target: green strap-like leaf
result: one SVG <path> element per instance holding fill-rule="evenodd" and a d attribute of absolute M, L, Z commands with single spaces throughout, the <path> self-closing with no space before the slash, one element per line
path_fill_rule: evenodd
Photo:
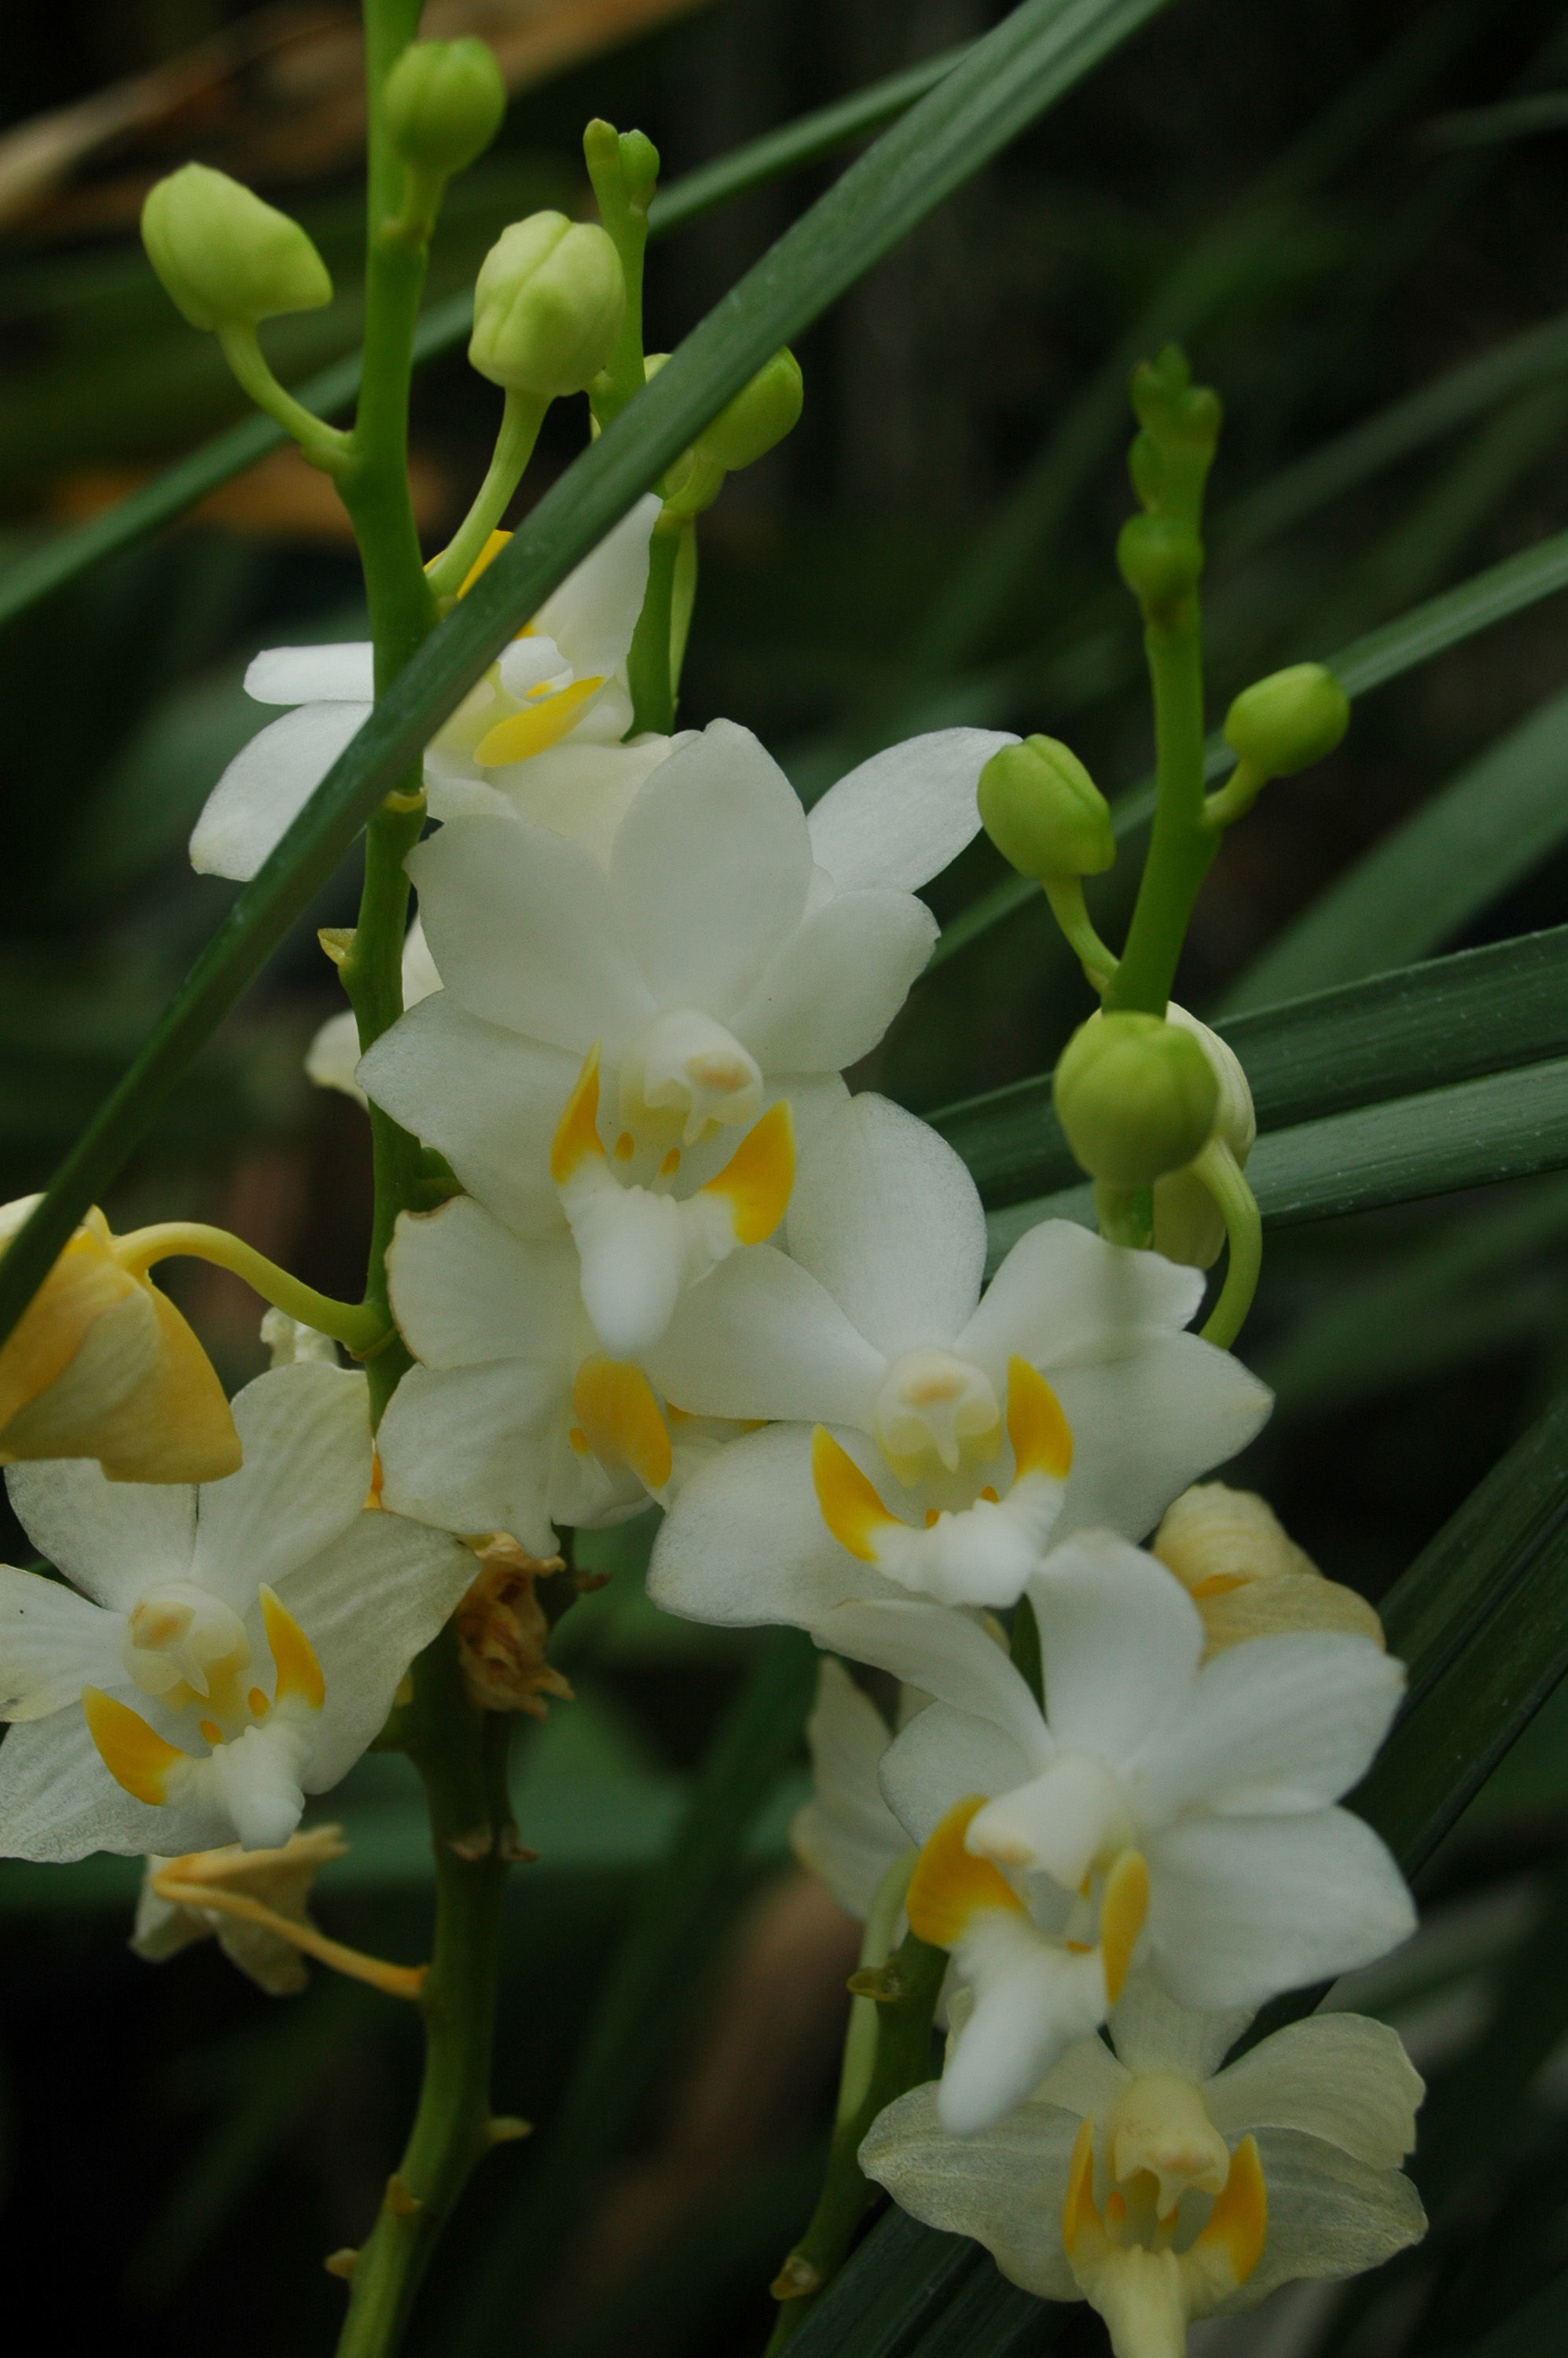
<path fill-rule="evenodd" d="M 542 498 L 505 549 L 408 665 L 230 912 L 126 1076 L 69 1157 L 0 1266 L 0 1341 L 8 1334 L 83 1213 L 114 1178 L 182 1071 L 335 868 L 378 803 L 417 762 L 432 735 L 517 629 L 772 353 L 793 339 L 957 188 L 1119 43 L 1165 5 L 1165 0 L 1025 0 L 804 214 L 685 341 L 654 380 Z"/>
<path fill-rule="evenodd" d="M 1568 314 L 1564 312 L 1502 343 L 1381 409 L 1213 514 L 1206 535 L 1221 563 L 1238 557 L 1430 443 L 1496 408 L 1501 402 L 1568 373 Z"/>
<path fill-rule="evenodd" d="M 224 431 L 83 525 L 52 539 L 0 573 L 0 627 L 63 585 L 175 521 L 202 499 L 288 439 L 283 428 L 259 414 Z M 726 202 L 821 159 L 896 118 L 946 73 L 964 52 L 956 49 L 928 59 L 798 119 L 674 181 L 656 197 L 649 213 L 649 237 L 665 236 Z M 471 329 L 471 296 L 465 292 L 432 308 L 420 322 L 414 347 L 416 367 L 447 354 L 465 341 Z M 297 398 L 318 415 L 330 419 L 351 407 L 358 394 L 362 356 L 356 352 L 297 387 Z"/>
<path fill-rule="evenodd" d="M 1426 956 L 1528 874 L 1568 836 L 1568 692 L 1559 692 L 1497 741 L 1356 863 L 1257 959 L 1226 998 L 1227 1013 L 1253 1008 Z"/>
<path fill-rule="evenodd" d="M 1567 926 L 1435 960 L 1219 1021 L 1216 1028 L 1237 1052 L 1248 1076 L 1260 1130 L 1267 1132 L 1568 1055 L 1568 930 Z M 1000 1206 L 1077 1182 L 1079 1175 L 1051 1105 L 1051 1076 L 1040 1075 L 933 1114 L 929 1119 L 966 1161 L 988 1206 Z"/>

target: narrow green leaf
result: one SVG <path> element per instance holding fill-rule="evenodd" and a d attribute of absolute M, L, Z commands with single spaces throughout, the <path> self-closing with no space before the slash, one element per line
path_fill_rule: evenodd
<path fill-rule="evenodd" d="M 1247 1357 L 1276 1395 L 1275 1419 L 1346 1411 L 1400 1386 L 1421 1384 L 1508 1348 L 1554 1344 L 1564 1322 L 1563 1283 L 1540 1268 L 1541 1251 L 1568 1239 L 1568 1181 L 1558 1175 L 1515 1192 L 1478 1215 L 1473 1207 L 1405 1250 L 1381 1251 L 1374 1263 L 1353 1252 L 1338 1278 L 1314 1287 L 1310 1301 L 1281 1335 Z"/>
<path fill-rule="evenodd" d="M 1568 690 L 1549 698 L 1375 846 L 1256 959 L 1225 1001 L 1227 1014 L 1260 1006 L 1426 956 L 1530 872 L 1568 836 Z"/>
<path fill-rule="evenodd" d="M 1215 1027 L 1236 1051 L 1249 1077 L 1260 1130 L 1265 1132 L 1568 1055 L 1568 930 L 1567 926 L 1469 951 L 1219 1020 Z M 937 1112 L 930 1120 L 965 1159 L 988 1206 L 998 1206 L 1076 1182 L 1079 1175 L 1051 1107 L 1051 1076 L 1040 1075 Z"/>
<path fill-rule="evenodd" d="M 1401 1579 L 1381 1607 L 1391 1650 L 1405 1658 L 1411 1676 L 1407 1704 L 1379 1758 L 1354 1798 L 1354 1806 L 1388 1841 L 1410 1874 L 1431 1855 L 1568 1670 L 1568 1398 L 1561 1398 L 1491 1473 Z"/>
<path fill-rule="evenodd" d="M 1235 559 L 1398 462 L 1515 395 L 1568 373 L 1568 313 L 1562 313 L 1495 347 L 1381 409 L 1215 513 L 1206 535 L 1220 562 Z"/>
<path fill-rule="evenodd" d="M 925 2227 L 892 2206 L 873 2228 L 795 2334 L 788 2347 L 802 2358 L 838 2358 L 851 2351 L 854 2358 L 906 2358 L 924 2339 L 925 2328 L 982 2268 L 991 2265 L 978 2245 L 968 2238 Z"/>
<path fill-rule="evenodd" d="M 889 124 L 940 81 L 968 53 L 968 44 L 938 53 L 762 135 L 672 182 L 655 196 L 648 215 L 650 238 L 668 234 L 720 205 L 816 163 Z"/>
<path fill-rule="evenodd" d="M 1568 2269 L 1560 2270 L 1544 2287 L 1478 2342 L 1469 2345 L 1456 2358 L 1560 2358 L 1563 2345 L 1563 2320 L 1568 2305 Z"/>
<path fill-rule="evenodd" d="M 157 531 L 288 438 L 282 428 L 259 415 L 226 430 L 85 525 L 61 535 L 0 572 L 0 627 L 65 583 Z M 937 82 L 965 52 L 959 49 L 942 53 L 798 119 L 674 181 L 655 198 L 649 215 L 649 237 L 658 238 L 751 190 L 816 162 L 896 118 Z M 433 307 L 420 321 L 415 350 L 416 367 L 445 355 L 467 340 L 471 325 L 471 296 L 466 292 Z M 355 353 L 294 389 L 303 406 L 330 419 L 351 406 L 359 389 L 362 355 Z"/>
<path fill-rule="evenodd" d="M 379 801 L 419 760 L 425 744 L 517 629 L 777 347 L 791 341 L 941 201 L 1114 47 L 1166 5 L 1166 0 L 1025 0 L 808 210 L 687 339 L 654 379 L 550 488 L 499 557 L 415 656 L 230 912 L 130 1071 L 68 1158 L 0 1266 L 0 1341 L 7 1335 L 81 1217 L 114 1178 L 186 1065 L 330 874 Z"/>
<path fill-rule="evenodd" d="M 594 2170 L 624 2145 L 686 2020 L 694 1981 L 721 1926 L 752 1823 L 800 1747 L 804 1725 L 816 1692 L 817 1657 L 803 1632 L 770 1631 L 707 1757 L 688 1811 L 607 1976 L 563 2103 L 542 2144 L 540 2172 L 528 2174 L 515 2225 L 495 2240 L 487 2271 L 473 2293 L 471 2314 L 456 2342 L 481 2349 L 503 2319 L 514 2315 L 530 2282 L 544 2270 Z"/>
<path fill-rule="evenodd" d="M 1333 669 L 1352 699 L 1384 685 L 1568 587 L 1568 535 L 1565 531 L 1505 560 L 1341 649 L 1318 658 Z M 981 896 L 946 928 L 926 969 L 927 975 L 1034 896 L 1039 888 L 1026 880 L 1011 876 Z M 1147 779 L 1113 802 L 1112 814 L 1119 839 L 1127 838 L 1146 822 L 1152 811 L 1152 783 Z M 1212 782 L 1230 769 L 1234 759 L 1217 730 L 1206 744 L 1206 778 Z M 1032 676 L 1032 657 L 1020 674 L 1021 689 Z"/>

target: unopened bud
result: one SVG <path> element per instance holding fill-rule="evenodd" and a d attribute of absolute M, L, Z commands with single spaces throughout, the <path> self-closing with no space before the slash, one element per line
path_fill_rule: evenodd
<path fill-rule="evenodd" d="M 168 295 L 190 325 L 211 332 L 228 326 L 253 326 L 269 317 L 320 308 L 332 299 L 331 278 L 311 239 L 299 224 L 222 172 L 193 162 L 156 183 L 145 200 L 140 229 L 148 258 Z"/>
<path fill-rule="evenodd" d="M 559 212 L 541 211 L 505 229 L 481 265 L 475 288 L 474 328 L 468 356 L 475 370 L 510 392 L 529 393 L 547 398 L 582 390 L 605 364 L 617 339 L 625 305 L 624 279 L 613 243 L 602 227 L 572 223 Z"/>
<path fill-rule="evenodd" d="M 621 134 L 607 121 L 596 117 L 585 129 L 583 143 L 585 160 L 601 207 L 612 192 L 621 194 L 631 208 L 645 213 L 657 185 L 661 156 L 652 140 L 639 129 Z"/>
<path fill-rule="evenodd" d="M 774 354 L 699 435 L 696 447 L 699 457 L 710 458 L 726 471 L 737 471 L 753 463 L 784 438 L 797 422 L 803 406 L 803 380 L 798 362 L 786 347 Z"/>
<path fill-rule="evenodd" d="M 1153 1241 L 1155 1249 L 1173 1261 L 1202 1269 L 1213 1267 L 1227 1238 L 1224 1217 L 1213 1195 L 1194 1172 L 1177 1169 L 1156 1181 L 1153 1193 Z M 1173 1001 L 1167 1007 L 1167 1022 L 1189 1033 L 1202 1048 L 1215 1075 L 1219 1093 L 1213 1136 L 1228 1149 L 1239 1168 L 1245 1166 L 1257 1136 L 1256 1112 L 1244 1068 L 1227 1042 Z"/>
<path fill-rule="evenodd" d="M 1145 606 L 1157 610 L 1172 608 L 1195 589 L 1204 569 L 1204 548 L 1193 528 L 1168 516 L 1139 514 L 1128 520 L 1119 537 L 1117 552 L 1119 568 L 1125 582 Z"/>
<path fill-rule="evenodd" d="M 383 89 L 383 104 L 394 148 L 406 164 L 445 178 L 466 168 L 491 144 L 505 113 L 506 90 L 496 58 L 487 43 L 476 37 L 449 41 L 413 42 L 397 59 Z"/>
<path fill-rule="evenodd" d="M 1035 735 L 995 753 L 981 769 L 978 795 L 981 822 L 993 843 L 1018 873 L 1038 882 L 1100 873 L 1111 866 L 1117 852 L 1108 805 L 1082 763 L 1065 744 L 1043 735 Z"/>
<path fill-rule="evenodd" d="M 1073 1154 L 1092 1178 L 1110 1185 L 1136 1189 L 1191 1163 L 1209 1141 L 1219 1109 L 1219 1085 L 1199 1042 L 1185 1030 L 1146 1013 L 1117 1012 L 1091 1019 L 1076 1033 L 1058 1061 L 1054 1084 L 1054 1105 Z"/>
<path fill-rule="evenodd" d="M 1231 704 L 1224 726 L 1225 740 L 1249 768 L 1267 777 L 1288 776 L 1323 759 L 1341 742 L 1349 723 L 1350 703 L 1344 689 L 1332 672 L 1319 664 L 1303 663 L 1280 671 L 1245 688 Z"/>

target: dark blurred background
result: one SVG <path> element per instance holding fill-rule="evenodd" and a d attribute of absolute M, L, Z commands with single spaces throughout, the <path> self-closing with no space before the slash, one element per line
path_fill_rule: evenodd
<path fill-rule="evenodd" d="M 1568 16 L 1544 0 L 1179 0 L 811 331 L 803 425 L 708 515 L 682 722 L 729 715 L 760 732 L 808 798 L 881 743 L 960 719 L 1066 736 L 1113 795 L 1147 771 L 1152 741 L 1134 611 L 1116 578 L 1130 360 L 1177 335 L 1227 407 L 1210 497 L 1210 717 L 1258 671 L 1335 648 L 1568 522 Z M 155 1971 L 125 1952 L 135 1864 L 96 1860 L 69 1870 L 0 1866 L 0 2252 L 65 2347 L 105 2331 L 127 2352 L 220 2333 L 232 2358 L 329 2351 L 343 2298 L 319 2258 L 363 2234 L 411 2102 L 416 2042 L 390 2001 L 319 1978 L 304 2000 L 265 2000 L 208 1943 Z M 266 460 L 181 525 L 0 631 L 7 845 L 0 879 L 0 1200 L 39 1187 L 224 910 L 232 888 L 189 872 L 184 838 L 222 765 L 265 717 L 239 684 L 258 647 L 361 633 L 355 558 L 324 481 L 290 458 Z M 354 346 L 361 129 L 352 17 L 293 0 L 252 13 L 208 0 L 28 0 L 10 16 L 0 155 L 0 562 L 90 514 L 241 412 L 213 347 L 176 318 L 139 254 L 134 221 L 149 180 L 191 155 L 241 174 L 308 222 L 339 281 L 333 307 L 266 331 L 280 373 L 294 379 Z M 786 1858 L 800 1766 L 772 1790 L 693 1949 L 689 2000 L 647 2023 L 659 2083 L 629 2147 L 586 2186 L 578 2226 L 503 2327 L 480 2333 L 467 2304 L 486 2240 L 516 2236 L 530 2201 L 526 2147 L 490 2161 L 438 2262 L 413 2342 L 417 2351 L 742 2353 L 762 2347 L 768 2278 L 810 2206 L 856 1931 Z M 1269 1000 L 1568 919 L 1568 619 L 1556 598 L 1366 698 L 1333 762 L 1270 793 L 1224 848 L 1198 907 L 1180 990 L 1195 1011 Z M 1243 1468 L 1326 1572 L 1379 1595 L 1568 1374 L 1568 1183 L 1550 1177 L 1275 1238 L 1243 1351 L 1280 1390 L 1280 1413 Z M 433 296 L 464 286 L 502 223 L 542 203 L 584 206 L 580 127 L 595 113 L 653 134 L 670 178 L 837 95 L 980 32 L 1000 11 L 967 0 L 445 0 L 425 28 L 494 38 L 518 95 L 494 152 L 453 189 L 431 269 Z M 520 1746 L 519 1820 L 543 1859 L 514 1881 L 498 2103 L 546 2125 L 599 1986 L 754 1648 L 656 1617 L 640 1595 L 644 1528 L 591 1544 L 611 1583 L 563 1626 L 560 1651 L 579 1693 Z M 351 918 L 356 884 L 345 871 L 239 1008 L 114 1194 L 112 1218 L 215 1218 L 335 1293 L 358 1289 L 369 1219 L 368 1137 L 359 1108 L 303 1080 L 303 1050 L 340 1001 L 313 930 Z M 1550 1706 L 1427 1874 L 1435 1946 L 1367 1992 L 1437 2069 L 1466 2054 L 1555 1884 L 1568 1817 L 1568 1722 Z M 860 1079 L 925 1111 L 1044 1068 L 1090 1002 L 1041 903 L 977 933 L 914 995 Z M 1531 2268 L 1568 2255 L 1561 2088 L 1549 2071 L 1522 2077 L 1508 2154 L 1416 2277 L 1338 2311 L 1294 2308 L 1217 2351 L 1460 2351 L 1486 2321 L 1484 2252 L 1531 2188 Z M 1537 817 L 1501 818 L 1489 885 L 1335 924 L 1303 913 L 1487 757 L 1499 777 L 1535 763 Z M 411 1958 L 427 1941 L 418 1794 L 403 1762 L 373 1758 L 333 1801 L 355 1844 L 320 1900 L 334 1931 Z M 649 264 L 649 341 L 673 345 L 827 179 L 826 166 L 731 204 L 661 244 Z M 419 377 L 412 431 L 416 505 L 433 551 L 482 475 L 499 400 L 458 355 Z M 1451 371 L 1500 354 L 1493 392 L 1329 492 L 1292 469 Z M 263 1366 L 254 1298 L 222 1273 L 185 1264 L 168 1279 L 232 1385 Z M 1002 881 L 983 840 L 931 889 L 945 924 Z M 523 504 L 574 455 L 585 421 L 572 404 L 553 413 Z M 1134 843 L 1096 901 L 1114 928 L 1137 874 Z M 1518 367 L 1514 340 L 1557 325 L 1557 343 Z"/>

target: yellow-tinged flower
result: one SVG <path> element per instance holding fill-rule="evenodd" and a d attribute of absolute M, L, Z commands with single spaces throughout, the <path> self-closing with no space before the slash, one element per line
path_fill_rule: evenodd
<path fill-rule="evenodd" d="M 141 1270 L 124 1267 L 103 1214 L 93 1207 L 78 1228 L 0 1353 L 0 1465 L 38 1459 L 95 1457 L 112 1480 L 169 1483 L 212 1481 L 234 1472 L 242 1461 L 239 1437 L 216 1374 L 186 1320 Z M 0 1207 L 0 1247 L 8 1246 L 38 1201 L 34 1195 Z"/>
<path fill-rule="evenodd" d="M 1354 1590 L 1324 1575 L 1304 1551 L 1292 1541 L 1263 1498 L 1217 1482 L 1190 1487 L 1168 1509 L 1152 1543 L 1152 1551 L 1184 1585 L 1203 1618 L 1206 1638 L 1206 1660 L 1248 1639 L 1298 1630 L 1330 1630 L 1368 1637 L 1380 1647 L 1386 1642 L 1376 1610 Z"/>
<path fill-rule="evenodd" d="M 935 2086 L 914 2089 L 882 2113 L 860 2148 L 861 2166 L 920 2221 L 979 2240 L 1010 2280 L 1053 2301 L 1086 2298 L 1105 2320 L 1115 2358 L 1183 2358 L 1190 2321 L 1249 2309 L 1286 2281 L 1347 2277 L 1383 2262 L 1425 2232 L 1422 2202 L 1399 2166 L 1412 2146 L 1422 2086 L 1390 2028 L 1350 2014 L 1328 2014 L 1286 2027 L 1227 2066 L 1223 2058 L 1249 2020 L 1246 2012 L 1199 2014 L 1176 2006 L 1138 1974 L 1109 2020 L 1111 2045 L 1096 2036 L 1075 2043 L 1007 2121 L 962 2141 L 943 2127 Z"/>
<path fill-rule="evenodd" d="M 229 1959 L 270 1996 L 295 1995 L 306 1986 L 309 1973 L 299 1949 L 279 1931 L 228 1911 L 222 1902 L 233 1894 L 295 1925 L 314 1929 L 308 1903 L 316 1875 L 322 1866 L 347 1854 L 339 1825 L 329 1824 L 294 1833 L 280 1848 L 247 1851 L 238 1843 L 175 1858 L 154 1855 L 148 1858 L 130 1945 L 146 1962 L 160 1963 L 196 1942 L 214 1935 Z M 193 1900 L 168 1898 L 158 1886 L 167 1880 L 182 1888 L 211 1890 L 215 1905 L 203 1909 Z"/>

